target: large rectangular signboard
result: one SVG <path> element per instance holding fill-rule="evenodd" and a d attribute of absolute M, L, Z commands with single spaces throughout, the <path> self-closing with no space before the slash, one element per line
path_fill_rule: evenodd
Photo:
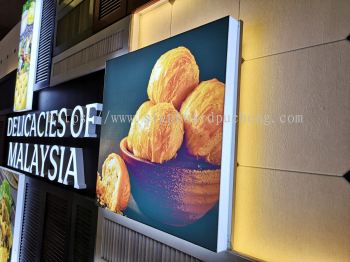
<path fill-rule="evenodd" d="M 232 18 L 227 17 L 139 50 L 114 59 L 107 62 L 104 93 L 104 102 L 96 192 L 99 204 L 111 211 L 165 232 L 176 237 L 214 251 L 226 250 L 230 233 L 235 145 L 238 72 L 240 61 L 240 23 Z"/>
<path fill-rule="evenodd" d="M 37 52 L 39 37 L 40 21 L 42 1 L 40 0 L 27 0 L 23 7 L 20 32 L 20 39 L 18 55 L 18 62 L 17 75 L 14 99 L 14 111 L 16 112 L 30 110 L 32 109 L 33 87 L 34 86 L 37 56 Z"/>
<path fill-rule="evenodd" d="M 14 239 L 18 239 L 20 233 L 18 230 L 18 215 L 16 219 L 16 214 L 17 204 L 23 201 L 17 201 L 17 197 L 21 198 L 22 194 L 18 195 L 19 190 L 22 193 L 20 182 L 20 175 L 5 168 L 0 167 L 0 217 L 1 227 L 0 234 L 0 261 L 3 262 L 11 261 L 11 254 L 14 248 L 15 243 Z M 17 223 L 15 228 L 15 222 Z M 18 211 L 21 213 L 21 210 Z"/>

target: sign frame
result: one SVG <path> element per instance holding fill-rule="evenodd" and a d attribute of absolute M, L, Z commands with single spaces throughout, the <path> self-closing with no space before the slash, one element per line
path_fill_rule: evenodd
<path fill-rule="evenodd" d="M 234 191 L 234 177 L 236 169 L 236 156 L 237 118 L 233 121 L 224 122 L 223 126 L 222 147 L 222 155 L 218 215 L 217 243 L 215 252 L 220 252 L 230 250 L 231 243 Z M 225 79 L 225 85 L 231 88 L 225 88 L 225 104 L 224 115 L 234 116 L 238 116 L 238 102 L 241 54 L 241 46 L 242 22 L 236 20 L 231 17 L 226 17 L 228 24 L 228 36 Z M 170 241 L 169 245 L 184 252 L 189 253 L 188 249 L 183 250 L 185 246 L 191 243 L 191 247 L 198 247 L 198 249 L 193 249 L 193 256 L 200 257 L 195 254 L 204 250 L 211 252 L 211 250 L 173 235 L 159 229 L 155 228 L 131 218 L 126 218 L 119 215 L 108 210 L 104 210 L 100 207 L 100 214 L 98 223 L 100 229 L 102 221 L 101 217 L 107 217 L 118 223 L 122 223 L 125 227 L 134 228 L 137 224 L 141 234 L 144 231 L 147 236 L 152 231 L 152 238 L 161 241 L 167 236 L 174 241 Z M 96 245 L 97 252 L 99 252 L 101 243 L 102 233 L 98 231 L 98 239 Z M 159 231 L 163 237 L 158 239 Z M 103 138 L 101 133 L 101 140 Z"/>
<path fill-rule="evenodd" d="M 4 166 L 0 166 L 0 169 L 7 171 L 14 174 L 18 176 L 18 183 L 17 194 L 16 209 L 14 225 L 13 234 L 13 241 L 11 251 L 11 261 L 18 261 L 20 249 L 20 242 L 22 231 L 22 225 L 25 195 L 25 186 L 26 176 L 23 174 L 14 170 L 8 168 Z"/>
<path fill-rule="evenodd" d="M 28 76 L 27 89 L 26 100 L 26 104 L 25 108 L 17 109 L 15 104 L 16 98 L 16 90 L 15 93 L 13 109 L 14 112 L 22 112 L 32 110 L 33 106 L 33 100 L 34 88 L 36 76 L 36 72 L 38 55 L 39 43 L 40 33 L 41 21 L 43 0 L 35 0 L 35 6 L 32 37 L 30 56 L 30 62 Z M 22 15 L 20 30 L 20 41 L 18 50 L 18 54 L 20 57 L 21 46 L 21 42 L 22 32 L 23 28 L 27 26 L 26 21 L 23 21 L 23 12 Z M 17 89 L 18 81 L 18 74 L 19 68 L 17 68 L 17 73 L 15 90 Z"/>

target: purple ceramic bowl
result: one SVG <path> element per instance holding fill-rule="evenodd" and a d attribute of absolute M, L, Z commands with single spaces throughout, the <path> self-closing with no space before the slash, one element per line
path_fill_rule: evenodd
<path fill-rule="evenodd" d="M 131 183 L 131 192 L 141 211 L 149 217 L 164 224 L 174 226 L 180 227 L 188 225 L 196 221 L 205 215 L 218 201 L 219 195 L 220 173 L 220 166 L 212 165 L 189 155 L 185 148 L 180 149 L 176 157 L 162 164 L 153 163 L 136 157 L 128 150 L 126 145 L 127 141 L 125 137 L 120 144 L 121 154 L 127 166 L 129 172 Z"/>

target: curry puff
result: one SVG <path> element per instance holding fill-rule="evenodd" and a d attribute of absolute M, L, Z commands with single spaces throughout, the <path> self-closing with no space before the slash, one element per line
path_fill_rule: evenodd
<path fill-rule="evenodd" d="M 153 103 L 167 102 L 173 104 L 175 108 L 179 110 L 183 101 L 193 90 L 199 84 L 199 69 L 194 57 L 188 49 L 184 47 L 177 47 L 163 54 L 157 61 L 153 68 L 149 81 L 147 92 L 150 99 Z"/>
<path fill-rule="evenodd" d="M 213 79 L 201 82 L 199 86 L 189 95 L 182 105 L 180 112 L 184 120 L 186 146 L 191 154 L 197 157 L 203 157 L 208 163 L 219 165 L 221 162 L 222 134 L 224 102 L 225 85 L 216 79 Z"/>
<path fill-rule="evenodd" d="M 150 101 L 146 101 L 139 108 L 131 124 L 127 141 L 128 150 L 134 154 L 137 157 L 156 163 L 162 163 L 175 157 L 177 152 L 182 145 L 184 132 L 183 120 L 179 112 L 175 109 L 173 105 L 169 103 L 163 103 L 155 104 Z"/>
<path fill-rule="evenodd" d="M 104 162 L 102 168 L 102 176 L 99 174 L 97 174 L 96 194 L 100 203 L 105 206 L 112 211 L 117 213 L 121 213 L 127 206 L 129 201 L 130 195 L 130 185 L 129 174 L 127 168 L 123 159 L 117 154 L 111 153 Z"/>

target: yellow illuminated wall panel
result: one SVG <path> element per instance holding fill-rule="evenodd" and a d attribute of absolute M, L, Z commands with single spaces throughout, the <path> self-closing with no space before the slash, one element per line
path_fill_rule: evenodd
<path fill-rule="evenodd" d="M 232 247 L 237 252 L 266 261 L 349 261 L 350 257 L 350 185 L 342 176 L 350 167 L 350 90 L 349 86 L 350 46 L 346 38 L 350 32 L 350 2 L 346 0 L 273 1 L 269 0 L 180 0 L 170 1 L 162 0 L 134 15 L 131 46 L 134 50 L 228 15 L 243 21 L 242 71 L 240 93 L 240 120 L 238 134 L 238 161 L 240 165 L 236 174 L 236 196 L 234 210 L 235 219 L 233 224 Z M 279 122 L 282 116 L 294 115 L 297 123 L 291 124 Z"/>

